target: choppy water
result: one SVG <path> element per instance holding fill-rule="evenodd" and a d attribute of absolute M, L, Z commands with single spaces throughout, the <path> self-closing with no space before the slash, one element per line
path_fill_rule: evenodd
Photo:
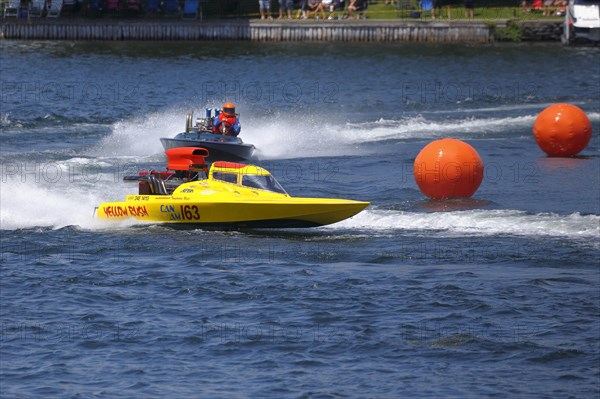
<path fill-rule="evenodd" d="M 2 46 L 1 166 L 0 396 L 4 398 L 53 397 L 261 397 L 265 398 L 424 397 L 597 398 L 600 393 L 600 165 L 598 132 L 600 128 L 599 49 L 563 48 L 555 44 L 482 46 L 345 44 L 73 43 L 3 41 Z M 120 181 L 123 175 L 148 167 L 163 168 L 165 159 L 158 138 L 182 131 L 186 112 L 226 100 L 234 101 L 242 115 L 242 137 L 259 148 L 258 163 L 270 169 L 291 195 L 340 197 L 372 201 L 370 208 L 350 220 L 317 229 L 217 231 L 177 230 L 155 225 L 112 225 L 93 221 L 92 211 L 100 202 L 119 199 L 136 188 Z M 486 165 L 484 181 L 471 201 L 428 202 L 415 185 L 411 165 L 419 150 L 434 138 L 460 138 L 475 147 Z M 539 111 L 554 102 L 570 102 L 587 111 L 595 134 L 581 158 L 549 159 L 537 147 L 530 130 Z"/>

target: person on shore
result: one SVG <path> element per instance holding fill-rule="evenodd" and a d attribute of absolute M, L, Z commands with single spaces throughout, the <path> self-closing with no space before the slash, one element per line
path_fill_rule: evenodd
<path fill-rule="evenodd" d="M 331 20 L 333 19 L 333 0 L 322 0 L 321 2 L 322 4 L 323 11 L 324 13 L 326 9 L 327 10 L 329 11 L 328 19 Z"/>
<path fill-rule="evenodd" d="M 448 19 L 452 19 L 452 12 L 450 7 L 450 1 L 448 0 L 434 0 L 433 3 L 433 8 L 431 11 L 431 15 L 435 20 L 436 15 L 441 18 L 442 18 L 442 14 L 444 13 L 444 5 L 446 8 L 446 16 Z"/>
<path fill-rule="evenodd" d="M 322 17 L 323 21 L 325 19 L 325 15 L 324 6 L 322 0 L 308 0 L 308 5 L 309 9 L 313 12 L 316 19 L 318 19 L 317 12 L 321 12 Z"/>
<path fill-rule="evenodd" d="M 438 18 L 443 18 L 443 12 L 444 6 L 446 7 L 447 15 L 446 15 L 448 19 L 451 19 L 451 12 L 449 0 L 434 0 L 433 5 L 433 7 L 431 11 L 432 19 L 436 19 L 436 16 L 440 17 Z"/>
<path fill-rule="evenodd" d="M 350 0 L 350 2 L 347 9 L 348 13 L 348 18 L 352 18 L 354 15 L 356 19 L 360 18 L 361 11 L 362 13 L 367 7 L 367 0 Z"/>
<path fill-rule="evenodd" d="M 431 10 L 432 19 L 436 20 L 436 12 L 440 11 L 439 12 L 439 16 L 441 19 L 442 15 L 441 11 L 442 9 L 442 0 L 434 0 L 433 2 L 433 6 Z"/>
<path fill-rule="evenodd" d="M 566 14 L 567 2 L 566 0 L 556 0 L 554 4 L 557 8 L 555 12 L 555 15 L 558 16 L 563 16 Z"/>
<path fill-rule="evenodd" d="M 465 5 L 466 17 L 471 20 L 474 18 L 474 0 L 465 0 Z"/>
<path fill-rule="evenodd" d="M 301 0 L 299 6 L 298 12 L 296 16 L 296 19 L 307 19 L 308 17 L 307 12 L 308 4 L 308 0 Z"/>
<path fill-rule="evenodd" d="M 214 118 L 212 127 L 213 133 L 231 136 L 238 136 L 241 130 L 241 127 L 238 116 L 235 112 L 235 107 L 233 103 L 228 102 L 224 104 L 220 114 Z"/>
<path fill-rule="evenodd" d="M 293 0 L 279 0 L 279 15 L 278 19 L 283 19 L 284 17 L 285 12 L 287 11 L 287 19 L 291 20 L 292 18 L 292 11 L 294 4 Z"/>
<path fill-rule="evenodd" d="M 328 6 L 329 8 L 329 13 L 328 20 L 332 20 L 335 19 L 335 11 L 338 10 L 342 10 L 343 12 L 344 6 L 344 0 L 331 0 Z M 325 0 L 323 5 L 327 6 L 327 4 Z"/>
<path fill-rule="evenodd" d="M 552 7 L 554 3 L 554 0 L 544 0 L 543 3 L 543 11 L 542 15 L 545 16 L 551 16 L 553 12 Z"/>
<path fill-rule="evenodd" d="M 267 19 L 271 20 L 273 19 L 271 15 L 270 8 L 270 0 L 259 0 L 259 8 L 261 20 Z"/>

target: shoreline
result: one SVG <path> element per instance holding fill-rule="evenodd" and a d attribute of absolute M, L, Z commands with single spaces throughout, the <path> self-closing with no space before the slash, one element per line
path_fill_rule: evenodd
<path fill-rule="evenodd" d="M 172 19 L 168 20 L 82 19 L 36 19 L 8 20 L 4 19 L 0 24 L 0 39 L 15 40 L 72 40 L 157 41 L 166 40 L 201 41 L 210 40 L 214 41 L 229 40 L 277 42 L 286 41 L 298 41 L 317 42 L 321 41 L 368 42 L 457 42 L 488 43 L 496 41 L 560 41 L 563 27 L 563 20 L 539 20 L 513 21 L 504 19 L 464 20 L 451 21 L 433 20 L 337 20 L 330 21 L 284 20 L 265 21 L 260 19 L 242 20 L 198 20 Z M 506 33 L 509 29 L 511 34 L 507 40 Z"/>

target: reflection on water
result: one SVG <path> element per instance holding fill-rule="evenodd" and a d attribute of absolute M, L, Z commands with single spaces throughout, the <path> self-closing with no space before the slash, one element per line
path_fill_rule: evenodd
<path fill-rule="evenodd" d="M 585 168 L 590 164 L 585 161 L 594 162 L 598 162 L 598 156 L 589 156 L 585 154 L 591 151 L 587 148 L 581 151 L 583 155 L 572 156 L 570 157 L 556 157 L 542 156 L 538 159 L 537 164 L 542 170 L 546 170 L 550 171 L 564 169 L 572 169 Z"/>
<path fill-rule="evenodd" d="M 492 202 L 484 199 L 462 198 L 451 198 L 453 199 L 437 200 L 424 200 L 419 202 L 419 206 L 429 212 L 453 212 L 467 210 L 481 209 L 486 208 L 492 204 Z"/>

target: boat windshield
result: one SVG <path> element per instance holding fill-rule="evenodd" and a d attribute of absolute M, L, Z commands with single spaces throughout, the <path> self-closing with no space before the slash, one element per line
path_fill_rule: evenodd
<path fill-rule="evenodd" d="M 260 189 L 279 193 L 283 194 L 287 194 L 281 185 L 277 182 L 273 176 L 269 175 L 252 175 L 248 174 L 243 176 L 242 181 L 242 185 L 248 187 Z"/>
<path fill-rule="evenodd" d="M 237 174 L 234 173 L 216 172 L 217 171 L 213 172 L 213 179 L 235 184 L 237 183 Z"/>

